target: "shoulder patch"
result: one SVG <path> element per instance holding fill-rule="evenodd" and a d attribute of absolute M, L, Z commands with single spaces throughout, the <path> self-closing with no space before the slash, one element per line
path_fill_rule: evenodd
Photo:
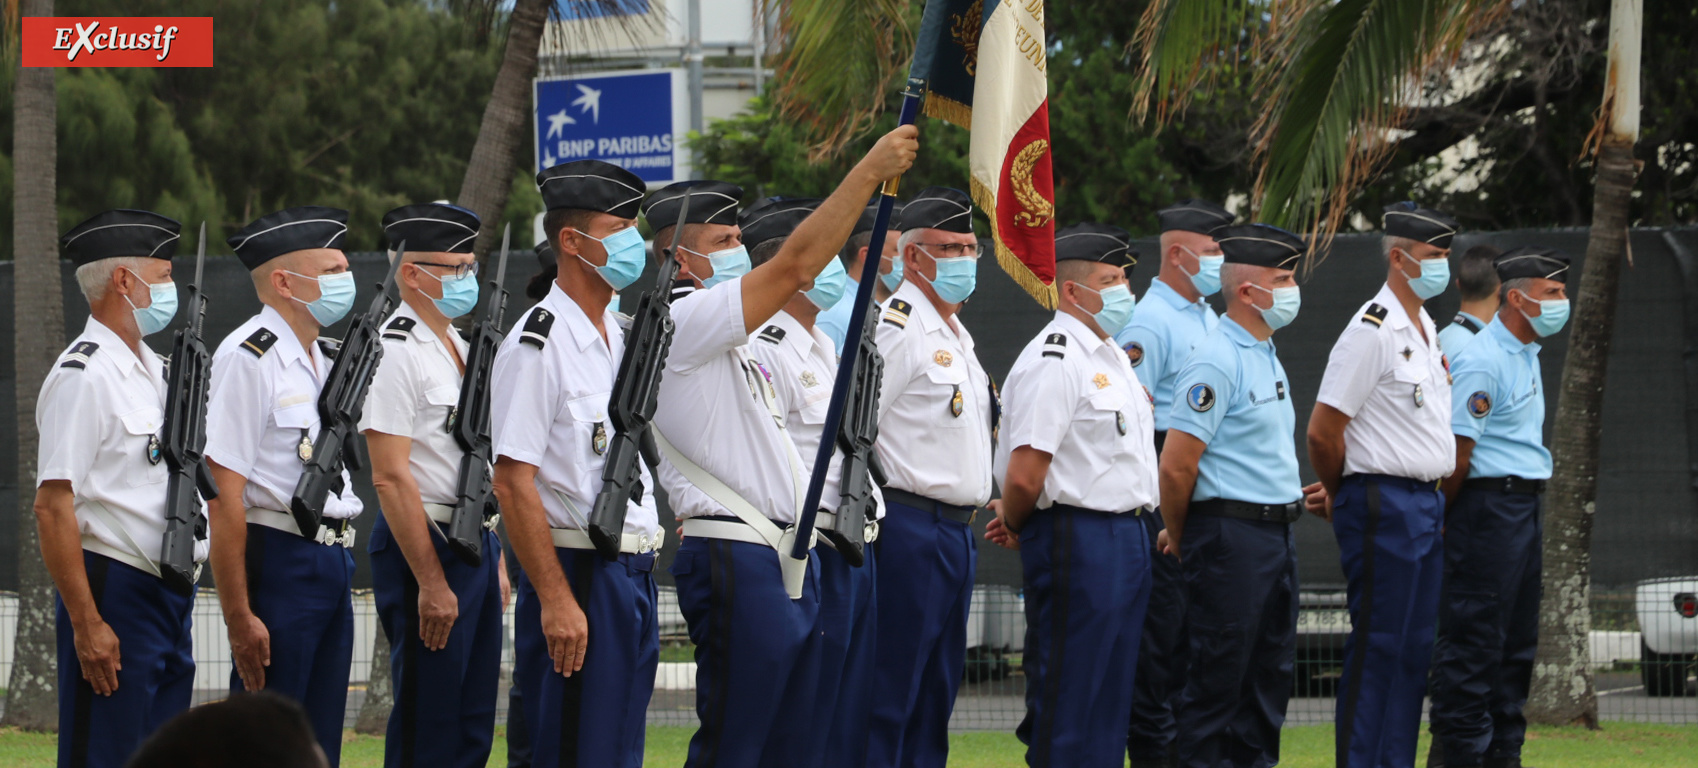
<path fill-rule="evenodd" d="M 1042 354 L 1043 357 L 1051 357 L 1060 359 L 1065 357 L 1066 338 L 1064 334 L 1056 333 L 1051 333 L 1045 339 Z"/>
<path fill-rule="evenodd" d="M 416 325 L 416 320 L 409 317 L 399 316 L 392 319 L 385 327 L 383 338 L 387 339 L 404 340 Z"/>
<path fill-rule="evenodd" d="M 892 298 L 883 313 L 883 322 L 899 328 L 905 328 L 912 310 L 912 305 L 904 300 Z"/>
<path fill-rule="evenodd" d="M 786 334 L 785 330 L 775 325 L 769 325 L 762 330 L 759 334 L 759 339 L 766 342 L 776 344 L 781 342 L 784 338 Z"/>
<path fill-rule="evenodd" d="M 1199 383 L 1189 387 L 1186 396 L 1186 402 L 1192 410 L 1199 412 L 1205 412 L 1213 408 L 1216 401 L 1216 396 L 1211 387 L 1205 384 Z"/>
<path fill-rule="evenodd" d="M 261 328 L 242 342 L 241 348 L 258 358 L 262 358 L 270 350 L 277 340 L 277 335 L 268 329 Z"/>
<path fill-rule="evenodd" d="M 1360 319 L 1361 322 L 1368 323 L 1376 327 L 1380 327 L 1388 314 L 1388 309 L 1376 303 L 1371 303 Z"/>
<path fill-rule="evenodd" d="M 1145 354 L 1143 346 L 1138 342 L 1135 341 L 1127 343 L 1123 348 L 1128 357 L 1130 364 L 1135 368 L 1141 365 L 1144 360 Z"/>
<path fill-rule="evenodd" d="M 1489 414 L 1492 406 L 1490 397 L 1488 393 L 1482 390 L 1476 392 L 1469 396 L 1467 403 L 1468 410 L 1471 416 L 1477 419 L 1483 418 Z"/>
<path fill-rule="evenodd" d="M 59 367 L 63 368 L 84 369 L 89 359 L 99 348 L 98 343 L 90 341 L 82 341 L 73 346 L 70 351 L 65 354 Z"/>
<path fill-rule="evenodd" d="M 521 332 L 520 343 L 531 345 L 541 350 L 545 347 L 555 316 L 546 309 L 538 308 L 529 315 Z"/>

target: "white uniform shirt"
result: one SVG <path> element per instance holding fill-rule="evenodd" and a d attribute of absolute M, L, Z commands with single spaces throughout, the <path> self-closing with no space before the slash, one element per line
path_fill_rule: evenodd
<path fill-rule="evenodd" d="M 42 386 L 35 411 L 39 435 L 37 484 L 52 480 L 70 481 L 74 496 L 74 508 L 80 534 L 112 549 L 158 562 L 164 533 L 168 468 L 164 461 L 150 461 L 162 433 L 167 388 L 161 359 L 145 347 L 140 358 L 111 330 L 90 316 L 83 330 L 50 371 Z M 91 507 L 99 503 L 123 531 L 113 531 Z M 195 561 L 205 560 L 209 542 L 196 542 Z"/>
<path fill-rule="evenodd" d="M 455 360 L 464 361 L 469 348 L 459 334 L 451 331 L 452 352 L 410 306 L 404 303 L 384 322 L 381 338 L 385 350 L 363 404 L 360 430 L 411 438 L 409 465 L 423 503 L 450 505 L 457 503 L 456 486 L 460 464 L 465 454 L 450 431 L 449 418 L 456 412 L 463 376 Z"/>
<path fill-rule="evenodd" d="M 1072 315 L 1057 311 L 1055 318 L 1024 348 L 1011 369 L 1003 387 L 1004 421 L 996 455 L 996 478 L 1005 484 L 1011 452 L 1025 445 L 1053 456 L 1037 505 L 1041 510 L 1057 503 L 1116 514 L 1158 504 L 1159 490 L 1154 437 L 1154 403 L 1119 346 L 1102 339 Z"/>
<path fill-rule="evenodd" d="M 1317 399 L 1352 418 L 1345 430 L 1344 474 L 1373 473 L 1430 481 L 1449 475 L 1455 467 L 1455 443 L 1450 429 L 1451 385 L 1447 362 L 1438 344 L 1437 328 L 1423 308 L 1419 314 L 1420 328 L 1425 328 L 1425 338 L 1387 285 L 1352 318 L 1332 350 Z"/>
<path fill-rule="evenodd" d="M 607 335 L 605 340 L 580 307 L 556 283 L 545 298 L 522 316 L 503 341 L 495 359 L 491 377 L 492 448 L 495 454 L 539 467 L 535 480 L 550 527 L 577 530 L 587 529 L 587 518 L 601 489 L 605 453 L 615 431 L 608 413 L 611 392 L 624 350 L 624 335 L 613 312 L 604 309 L 600 321 Z M 628 504 L 623 533 L 653 537 L 660 531 L 653 496 L 654 480 L 639 460 L 639 472 L 643 487 L 642 502 Z M 545 323 L 543 313 L 552 317 L 541 337 L 526 336 Z M 559 494 L 569 498 L 576 511 L 568 511 Z"/>
<path fill-rule="evenodd" d="M 817 324 L 810 331 L 786 311 L 780 311 L 769 324 L 750 338 L 750 355 L 770 371 L 780 409 L 786 414 L 786 427 L 799 453 L 805 472 L 812 472 L 835 383 L 836 370 L 839 363 L 834 341 Z M 841 447 L 834 449 L 820 498 L 820 507 L 834 513 L 841 502 Z M 882 496 L 875 485 L 873 492 L 877 517 L 883 518 Z"/>
<path fill-rule="evenodd" d="M 207 419 L 206 455 L 220 466 L 244 477 L 247 483 L 242 499 L 244 506 L 287 513 L 291 497 L 303 470 L 301 440 L 316 440 L 320 424 L 317 401 L 322 385 L 330 373 L 332 362 L 315 343 L 304 349 L 281 315 L 269 305 L 222 340 L 213 356 Z M 350 476 L 344 468 L 342 494 L 330 494 L 323 511 L 326 519 L 353 519 L 363 510 L 362 502 L 354 495 Z"/>
<path fill-rule="evenodd" d="M 953 505 L 983 505 L 989 501 L 992 488 L 992 435 L 996 409 L 989 378 L 975 356 L 973 339 L 956 317 L 945 320 L 916 285 L 907 282 L 882 306 L 877 341 L 885 362 L 879 405 L 880 432 L 876 447 L 890 487 Z M 957 414 L 955 398 L 961 399 Z"/>
<path fill-rule="evenodd" d="M 743 312 L 740 277 L 691 293 L 675 301 L 671 309 L 676 328 L 661 385 L 654 425 L 681 453 L 781 526 L 793 522 L 807 482 L 802 458 L 781 425 L 784 415 L 778 404 L 771 369 L 751 358 Z M 663 456 L 660 479 L 677 519 L 733 515 L 690 482 Z"/>

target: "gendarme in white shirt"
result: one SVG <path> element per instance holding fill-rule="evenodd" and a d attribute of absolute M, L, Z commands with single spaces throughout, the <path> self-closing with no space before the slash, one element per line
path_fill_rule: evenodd
<path fill-rule="evenodd" d="M 673 303 L 672 314 L 676 327 L 662 379 L 654 425 L 677 450 L 781 526 L 794 522 L 807 479 L 801 467 L 806 466 L 780 422 L 785 418 L 773 386 L 773 371 L 751 357 L 741 294 L 743 276 L 686 295 Z M 677 519 L 734 514 L 688 481 L 664 456 L 659 477 Z"/>
<path fill-rule="evenodd" d="M 624 351 L 623 331 L 612 312 L 604 309 L 600 321 L 607 335 L 605 341 L 581 307 L 555 283 L 543 300 L 522 315 L 499 347 L 491 374 L 492 452 L 538 467 L 535 482 L 551 528 L 586 530 L 587 517 L 601 488 L 605 454 L 614 429 L 607 411 L 618 366 Z M 660 532 L 653 496 L 654 482 L 645 465 L 640 467 L 642 502 L 628 504 L 623 533 L 653 538 Z M 540 319 L 538 313 L 553 315 L 545 336 L 540 339 L 524 335 Z M 568 510 L 559 495 L 569 498 L 576 511 Z"/>
<path fill-rule="evenodd" d="M 886 364 L 880 392 L 878 454 L 888 480 L 888 486 L 952 505 L 984 505 L 991 498 L 993 402 L 988 377 L 976 357 L 973 339 L 956 316 L 946 321 L 914 283 L 905 283 L 883 305 L 877 329 L 877 344 Z M 960 396 L 959 415 L 953 401 Z"/>
<path fill-rule="evenodd" d="M 141 567 L 140 558 L 156 564 L 162 549 L 168 469 L 163 460 L 154 461 L 162 429 L 167 388 L 162 360 L 145 346 L 139 358 L 117 334 L 90 316 L 84 330 L 54 364 L 44 382 L 36 405 L 36 425 L 39 431 L 37 484 L 56 479 L 70 482 L 74 496 L 75 513 L 84 548 Z M 207 557 L 208 541 L 196 543 L 194 558 L 198 563 Z M 114 530 L 104 519 L 110 519 L 122 530 Z"/>
<path fill-rule="evenodd" d="M 1041 510 L 1057 503 L 1105 512 L 1118 513 L 1158 504 L 1159 490 L 1154 437 L 1153 402 L 1119 346 L 1101 339 L 1075 317 L 1058 311 L 1052 321 L 1023 349 L 1009 373 L 1002 390 L 1003 420 L 996 458 L 996 477 L 1004 480 L 1012 451 L 1025 445 L 1053 456 L 1037 505 Z"/>
<path fill-rule="evenodd" d="M 457 501 L 455 486 L 464 452 L 454 438 L 449 421 L 457 408 L 463 376 L 455 360 L 464 361 L 469 345 L 452 328 L 448 334 L 454 347 L 451 351 L 407 303 L 403 303 L 384 323 L 380 332 L 385 351 L 371 383 L 363 406 L 360 430 L 410 438 L 409 467 L 417 485 L 422 503 L 452 505 Z"/>
<path fill-rule="evenodd" d="M 206 457 L 246 479 L 243 506 L 286 513 L 304 465 L 301 456 L 301 440 L 316 440 L 320 422 L 316 399 L 333 363 L 316 343 L 303 347 L 282 316 L 268 305 L 222 340 L 213 356 L 208 407 Z M 350 476 L 344 468 L 342 493 L 329 495 L 323 511 L 326 519 L 352 519 L 362 512 L 362 502 L 354 495 Z"/>
<path fill-rule="evenodd" d="M 1426 339 L 1387 285 L 1352 317 L 1332 350 L 1317 398 L 1352 419 L 1345 429 L 1344 475 L 1368 473 L 1431 481 L 1450 475 L 1455 465 L 1455 442 L 1450 428 L 1451 382 L 1434 323 L 1423 308 L 1419 313 L 1420 328 L 1425 328 Z M 1371 319 L 1383 315 L 1379 323 Z"/>

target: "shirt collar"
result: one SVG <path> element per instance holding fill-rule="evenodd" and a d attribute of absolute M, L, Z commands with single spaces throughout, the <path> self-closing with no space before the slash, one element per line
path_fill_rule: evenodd
<path fill-rule="evenodd" d="M 1272 346 L 1271 338 L 1264 340 L 1258 340 L 1249 332 L 1228 315 L 1221 315 L 1220 328 L 1234 343 L 1241 347 L 1252 347 L 1263 344 Z"/>
<path fill-rule="evenodd" d="M 1492 336 L 1504 349 L 1513 353 L 1522 353 L 1530 350 L 1536 354 L 1541 348 L 1537 341 L 1524 343 L 1517 338 L 1498 317 L 1494 316 L 1483 332 Z"/>
<path fill-rule="evenodd" d="M 808 329 L 797 319 L 786 311 L 781 310 L 771 318 L 771 324 L 777 326 L 785 331 L 784 337 L 780 343 L 791 346 L 801 357 L 806 358 L 810 356 L 818 342 L 815 336 L 815 329 Z"/>
<path fill-rule="evenodd" d="M 1158 276 L 1157 278 L 1152 280 L 1144 298 L 1147 302 L 1152 297 L 1159 298 L 1174 309 L 1181 310 L 1190 309 L 1204 304 L 1202 298 L 1195 302 L 1188 301 Z"/>
<path fill-rule="evenodd" d="M 1096 354 L 1100 348 L 1108 347 L 1108 343 L 1077 318 L 1067 313 L 1057 310 L 1051 325 L 1073 338 L 1080 346 L 1081 351 L 1088 355 Z M 1120 354 L 1119 347 L 1114 347 L 1115 351 Z"/>
<path fill-rule="evenodd" d="M 1374 302 L 1386 309 L 1388 313 L 1383 324 L 1395 328 L 1404 328 L 1412 325 L 1412 320 L 1406 312 L 1401 302 L 1393 292 L 1388 283 L 1384 285 L 1374 298 Z"/>
<path fill-rule="evenodd" d="M 592 345 L 604 342 L 601 332 L 597 329 L 583 309 L 556 283 L 551 284 L 550 292 L 541 303 L 545 305 L 559 317 L 563 317 L 575 343 L 580 351 L 586 349 Z M 607 342 L 611 342 L 614 334 L 619 332 L 617 320 L 609 309 L 604 309 L 601 319 L 603 329 L 608 333 Z"/>
<path fill-rule="evenodd" d="M 920 288 L 914 283 L 905 281 L 892 298 L 901 298 L 911 304 L 910 321 L 918 320 L 922 330 L 928 333 L 935 332 L 956 339 L 963 349 L 971 349 L 973 345 L 970 335 L 965 331 L 965 326 L 960 324 L 958 313 L 955 319 L 955 325 L 959 326 L 959 330 L 942 316 Z"/>
<path fill-rule="evenodd" d="M 1478 326 L 1482 328 L 1490 324 L 1491 320 L 1482 319 L 1465 312 L 1458 310 L 1458 317 L 1464 317 L 1472 321 Z"/>
<path fill-rule="evenodd" d="M 146 363 L 138 357 L 128 344 L 111 329 L 91 314 L 86 322 L 83 335 L 98 344 L 112 350 L 110 359 L 114 361 L 123 375 L 127 376 L 138 369 L 145 373 L 148 369 Z M 143 353 L 151 355 L 151 350 Z M 143 349 L 147 350 L 144 342 Z"/>
<path fill-rule="evenodd" d="M 285 365 L 291 362 L 300 361 L 312 368 L 309 350 L 303 348 L 286 319 L 274 307 L 264 305 L 259 316 L 259 325 L 271 331 L 278 337 L 278 342 L 272 346 L 272 352 L 279 355 L 279 360 Z"/>

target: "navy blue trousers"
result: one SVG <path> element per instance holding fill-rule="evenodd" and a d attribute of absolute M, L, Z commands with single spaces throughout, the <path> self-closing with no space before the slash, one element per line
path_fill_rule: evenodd
<path fill-rule="evenodd" d="M 1187 593 L 1185 613 L 1188 665 L 1177 707 L 1179 764 L 1188 768 L 1265 768 L 1279 763 L 1280 732 L 1293 688 L 1296 622 L 1298 606 L 1295 547 L 1290 525 L 1203 515 L 1189 515 L 1182 539 L 1182 565 Z"/>
<path fill-rule="evenodd" d="M 1353 628 L 1346 644 L 1343 674 L 1339 682 L 1336 715 L 1336 761 L 1339 768 L 1406 768 L 1414 763 L 1443 572 L 1443 497 L 1433 483 L 1386 476 L 1354 474 L 1345 478 L 1333 503 L 1333 525 L 1348 586 L 1348 607 Z"/>
<path fill-rule="evenodd" d="M 1542 556 L 1541 499 L 1532 494 L 1463 490 L 1451 508 L 1445 532 L 1445 573 L 1432 671 L 1430 720 L 1448 766 L 1479 765 L 1484 758 L 1519 757 L 1527 728 L 1524 713 L 1538 638 Z"/>
<path fill-rule="evenodd" d="M 1027 746 L 1026 761 L 1032 767 L 1118 768 L 1123 765 L 1122 725 L 1128 722 L 1146 605 L 1150 594 L 1149 540 L 1143 522 L 1132 514 L 1111 514 L 1060 505 L 1033 513 L 1019 534 L 1027 625 L 1024 659 L 1027 713 L 1015 733 Z"/>
<path fill-rule="evenodd" d="M 449 549 L 444 538 L 431 534 L 447 583 L 457 598 L 458 614 L 445 647 L 432 652 L 420 641 L 419 587 L 399 545 L 395 543 L 385 518 L 380 515 L 374 526 L 370 547 L 375 601 L 382 627 L 390 644 L 394 701 L 386 732 L 385 768 L 409 768 L 420 765 L 466 768 L 485 768 L 491 751 L 503 637 L 499 583 L 497 572 L 500 543 L 492 532 L 483 533 L 483 562 L 476 567 L 467 565 Z"/>
<path fill-rule="evenodd" d="M 251 609 L 270 632 L 270 666 L 265 669 L 264 689 L 301 702 L 332 768 L 339 765 L 353 643 L 353 616 L 350 587 L 355 563 L 349 548 L 323 545 L 294 534 L 250 523 L 247 527 L 246 568 Z M 232 693 L 246 690 L 233 665 L 230 678 Z"/>
<path fill-rule="evenodd" d="M 1165 526 L 1159 513 L 1139 516 L 1146 529 L 1151 576 L 1151 588 L 1138 653 L 1138 662 L 1134 681 L 1131 715 L 1126 744 L 1128 756 L 1134 760 L 1165 760 L 1173 748 L 1177 734 L 1174 705 L 1186 666 L 1184 626 L 1185 592 L 1183 571 L 1178 560 L 1161 554 L 1156 548 L 1158 536 Z"/>
<path fill-rule="evenodd" d="M 83 560 L 93 597 L 101 616 L 119 640 L 118 689 L 110 696 L 97 696 L 84 678 L 74 643 L 73 627 L 63 601 L 56 597 L 57 676 L 59 708 L 58 765 L 67 768 L 121 768 L 133 752 L 155 729 L 190 706 L 195 670 L 192 654 L 191 619 L 193 596 L 168 589 L 160 578 L 104 556 L 84 551 Z"/>
<path fill-rule="evenodd" d="M 531 581 L 521 576 L 515 620 L 515 679 L 523 691 L 523 716 L 529 731 L 531 765 L 541 768 L 641 768 L 643 760 L 647 708 L 653 692 L 659 654 L 657 589 L 653 576 L 656 554 L 624 554 L 610 561 L 593 550 L 555 549 L 573 594 L 586 617 L 589 631 L 583 668 L 568 677 L 555 671 L 542 630 L 540 601 Z"/>
<path fill-rule="evenodd" d="M 864 547 L 865 561 L 861 567 L 853 567 L 832 548 L 821 546 L 814 551 L 819 564 L 820 624 L 821 641 L 816 716 L 820 731 L 814 739 L 813 757 L 805 764 L 830 768 L 860 768 L 865 765 L 877 636 L 876 583 L 877 561 L 873 544 Z"/>
<path fill-rule="evenodd" d="M 878 560 L 878 643 L 867 764 L 871 768 L 943 768 L 948 758 L 948 723 L 964 672 L 967 622 L 977 557 L 975 537 L 971 526 L 942 518 L 930 512 L 887 500 L 887 510 L 876 547 Z"/>
<path fill-rule="evenodd" d="M 679 604 L 695 647 L 698 729 L 691 740 L 685 766 L 794 768 L 803 764 L 823 730 L 815 716 L 821 647 L 820 626 L 819 558 L 811 557 L 801 599 L 792 600 L 784 589 L 777 553 L 765 545 L 686 536 L 670 568 L 676 584 Z"/>

